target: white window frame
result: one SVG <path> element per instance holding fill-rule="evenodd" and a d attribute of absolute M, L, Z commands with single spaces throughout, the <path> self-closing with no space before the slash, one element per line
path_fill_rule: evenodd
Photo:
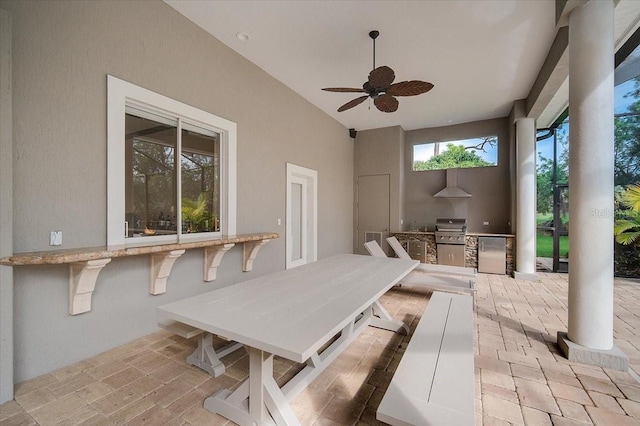
<path fill-rule="evenodd" d="M 129 246 L 150 245 L 218 238 L 224 235 L 236 235 L 236 198 L 237 127 L 236 123 L 114 77 L 108 74 L 107 79 L 107 232 L 107 247 L 111 249 Z M 135 238 L 125 238 L 125 225 L 124 220 L 125 206 L 125 110 L 126 105 L 170 115 L 190 123 L 218 132 L 221 136 L 220 147 L 221 152 L 220 171 L 220 180 L 221 204 L 220 208 L 221 230 L 217 233 L 205 233 L 181 234 L 179 227 L 176 235 Z"/>

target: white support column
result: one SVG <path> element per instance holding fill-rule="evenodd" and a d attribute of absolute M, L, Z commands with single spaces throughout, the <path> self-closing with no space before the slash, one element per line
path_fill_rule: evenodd
<path fill-rule="evenodd" d="M 517 191 L 516 216 L 516 269 L 513 276 L 517 279 L 524 279 L 534 281 L 539 281 L 536 272 L 536 143 L 536 135 L 535 120 L 531 118 L 521 118 L 516 121 Z"/>
<path fill-rule="evenodd" d="M 570 131 L 569 166 L 570 173 L 569 230 L 570 237 L 568 334 L 558 333 L 558 343 L 570 360 L 624 370 L 629 366 L 626 356 L 613 345 L 613 276 L 614 148 L 614 0 L 584 2 L 572 11 L 569 18 L 569 103 Z"/>

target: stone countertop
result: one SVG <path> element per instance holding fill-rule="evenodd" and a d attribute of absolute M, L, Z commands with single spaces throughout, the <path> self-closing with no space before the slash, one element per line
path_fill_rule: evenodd
<path fill-rule="evenodd" d="M 167 252 L 177 250 L 200 248 L 222 245 L 274 239 L 280 236 L 276 233 L 266 233 L 241 234 L 221 237 L 222 238 L 186 242 L 111 249 L 104 246 L 100 247 L 66 249 L 50 251 L 43 251 L 24 253 L 19 253 L 9 256 L 0 258 L 0 264 L 10 266 L 56 264 L 66 264 L 93 260 Z"/>
<path fill-rule="evenodd" d="M 489 233 L 485 233 L 467 232 L 467 236 L 491 237 L 515 238 L 515 235 L 511 234 Z M 398 231 L 391 234 L 406 234 L 427 235 L 434 235 L 434 231 L 426 231 L 428 232 L 420 231 Z"/>

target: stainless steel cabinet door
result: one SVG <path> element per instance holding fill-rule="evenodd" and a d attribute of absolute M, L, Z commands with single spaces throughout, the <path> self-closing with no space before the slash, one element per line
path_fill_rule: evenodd
<path fill-rule="evenodd" d="M 465 266 L 465 245 L 441 244 L 437 244 L 437 254 L 438 264 L 442 265 L 459 266 Z"/>
<path fill-rule="evenodd" d="M 478 237 L 478 272 L 487 273 L 502 274 L 506 274 L 506 242 L 505 238 L 497 237 Z"/>

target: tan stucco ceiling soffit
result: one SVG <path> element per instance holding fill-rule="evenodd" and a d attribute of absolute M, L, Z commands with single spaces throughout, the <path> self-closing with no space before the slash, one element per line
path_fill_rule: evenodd
<path fill-rule="evenodd" d="M 551 48 L 527 98 L 527 116 L 538 120 L 550 104 L 568 77 L 569 70 L 568 65 L 569 60 L 568 49 L 569 35 L 567 26 L 559 28 Z"/>
<path fill-rule="evenodd" d="M 556 26 L 559 27 L 567 26 L 569 23 L 569 16 L 572 10 L 581 4 L 585 3 L 585 0 L 556 0 Z"/>

